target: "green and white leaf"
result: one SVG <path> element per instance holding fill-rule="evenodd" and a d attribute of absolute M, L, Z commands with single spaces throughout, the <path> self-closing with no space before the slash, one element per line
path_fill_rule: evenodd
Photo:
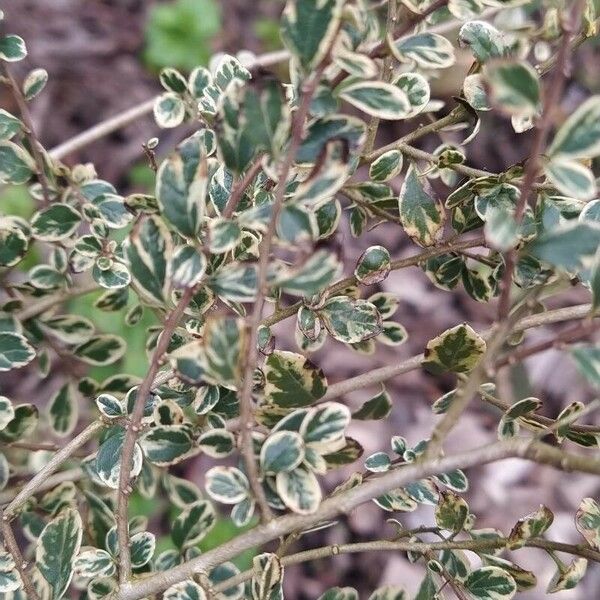
<path fill-rule="evenodd" d="M 177 248 L 173 256 L 172 263 L 172 274 L 171 278 L 174 285 L 181 287 L 189 287 L 195 285 L 200 282 L 206 271 L 207 265 L 207 261 L 204 255 L 196 250 L 193 246 L 185 245 Z"/>
<path fill-rule="evenodd" d="M 140 438 L 140 445 L 146 458 L 152 463 L 158 466 L 168 466 L 176 463 L 185 458 L 192 449 L 192 439 L 190 430 L 188 427 L 180 425 L 163 425 L 152 428 Z"/>
<path fill-rule="evenodd" d="M 224 299 L 234 302 L 250 302 L 254 300 L 258 286 L 256 265 L 252 264 L 243 264 L 234 262 L 223 267 L 209 279 L 209 285 L 213 292 Z"/>
<path fill-rule="evenodd" d="M 163 222 L 156 217 L 150 216 L 143 221 L 139 227 L 133 231 L 125 246 L 125 253 L 133 282 L 136 290 L 142 299 L 148 304 L 161 307 L 165 305 L 167 297 L 171 272 L 172 246 L 171 237 Z"/>
<path fill-rule="evenodd" d="M 221 254 L 234 249 L 238 244 L 241 238 L 242 231 L 237 222 L 229 219 L 215 218 L 209 222 L 208 233 L 209 247 L 211 251 L 216 254 Z"/>
<path fill-rule="evenodd" d="M 554 514 L 546 506 L 541 505 L 537 510 L 522 518 L 517 522 L 510 532 L 509 539 L 511 548 L 517 548 L 523 546 L 527 539 L 541 537 L 548 529 L 551 525 L 554 519 Z"/>
<path fill-rule="evenodd" d="M 0 37 L 0 59 L 9 62 L 16 62 L 21 60 L 27 56 L 27 49 L 24 41 L 20 36 L 11 34 Z"/>
<path fill-rule="evenodd" d="M 4 218 L 0 218 L 0 267 L 11 267 L 19 263 L 27 252 L 29 245 L 29 237 L 23 230 L 8 219 Z"/>
<path fill-rule="evenodd" d="M 35 564 L 40 573 L 49 585 L 52 600 L 60 600 L 65 594 L 73 576 L 73 563 L 81 547 L 83 528 L 81 518 L 77 510 L 68 508 L 64 510 L 46 525 L 38 538 L 35 551 Z"/>
<path fill-rule="evenodd" d="M 269 435 L 261 447 L 260 458 L 260 465 L 263 472 L 269 474 L 275 474 L 285 471 L 291 471 L 300 465 L 304 459 L 304 441 L 301 435 L 295 432 L 289 431 L 279 431 Z"/>
<path fill-rule="evenodd" d="M 88 364 L 96 366 L 103 366 L 112 364 L 122 358 L 126 350 L 126 345 L 124 340 L 117 336 L 109 334 L 98 334 L 93 336 L 86 341 L 74 347 L 72 351 L 74 355 L 80 360 Z"/>
<path fill-rule="evenodd" d="M 465 588 L 474 599 L 479 600 L 508 600 L 514 596 L 516 592 L 516 584 L 512 576 L 502 569 L 494 566 L 485 566 L 471 572 L 465 582 Z"/>
<path fill-rule="evenodd" d="M 395 120 L 403 119 L 410 113 L 411 107 L 407 95 L 398 87 L 390 83 L 371 81 L 358 81 L 342 87 L 339 93 L 339 97 L 369 115 L 380 119 Z"/>
<path fill-rule="evenodd" d="M 391 50 L 395 57 L 402 62 L 413 61 L 420 67 L 427 69 L 443 69 L 451 66 L 455 61 L 454 49 L 450 41 L 440 35 L 433 33 L 424 32 L 397 40 L 389 40 L 388 42 Z"/>
<path fill-rule="evenodd" d="M 462 531 L 469 515 L 469 507 L 466 501 L 461 497 L 451 491 L 444 491 L 439 494 L 439 499 L 435 511 L 435 520 L 438 527 L 456 533 Z"/>
<path fill-rule="evenodd" d="M 566 120 L 559 129 L 547 151 L 547 156 L 573 159 L 594 157 L 600 154 L 600 96 L 596 95 L 583 102 Z"/>
<path fill-rule="evenodd" d="M 518 591 L 525 591 L 534 588 L 537 584 L 537 579 L 534 573 L 525 569 L 514 563 L 498 556 L 490 555 L 483 555 L 482 557 L 484 564 L 498 567 L 509 573 L 515 581 Z"/>
<path fill-rule="evenodd" d="M 576 525 L 577 529 L 585 539 L 588 544 L 597 550 L 600 550 L 600 506 L 593 498 L 584 498 L 578 508 L 576 515 Z"/>
<path fill-rule="evenodd" d="M 217 466 L 208 470 L 206 474 L 206 482 L 205 487 L 208 494 L 216 501 L 226 504 L 237 504 L 249 496 L 249 483 L 247 477 L 239 469 L 232 467 Z"/>
<path fill-rule="evenodd" d="M 562 193 L 567 196 L 581 200 L 589 200 L 595 197 L 597 188 L 593 173 L 588 167 L 573 159 L 567 158 L 557 155 L 544 162 L 544 172 L 552 184 Z"/>
<path fill-rule="evenodd" d="M 558 267 L 571 271 L 576 271 L 585 267 L 592 262 L 600 243 L 600 225 L 591 222 L 569 223 L 541 235 L 532 243 L 528 247 L 528 251 L 537 258 Z"/>
<path fill-rule="evenodd" d="M 415 167 L 411 163 L 401 189 L 399 197 L 399 213 L 403 228 L 410 237 L 421 246 L 430 246 L 439 241 L 443 232 L 444 214 L 441 206 L 425 189 L 420 181 Z"/>
<path fill-rule="evenodd" d="M 586 573 L 588 563 L 587 559 L 579 557 L 575 559 L 567 566 L 562 565 L 555 573 L 548 585 L 547 589 L 547 593 L 555 593 L 560 591 L 572 589 L 576 587 Z"/>
<path fill-rule="evenodd" d="M 478 16 L 483 11 L 483 2 L 480 0 L 448 0 L 448 9 L 451 14 L 458 19 L 463 20 L 471 19 Z"/>
<path fill-rule="evenodd" d="M 48 72 L 42 68 L 37 68 L 29 72 L 23 81 L 22 88 L 23 94 L 26 100 L 29 101 L 36 97 L 44 88 L 48 80 Z"/>
<path fill-rule="evenodd" d="M 397 176 L 401 171 L 403 163 L 403 158 L 401 152 L 397 150 L 391 150 L 384 153 L 372 162 L 369 169 L 369 177 L 374 181 L 386 182 Z"/>
<path fill-rule="evenodd" d="M 197 440 L 197 444 L 201 451 L 214 458 L 222 458 L 231 454 L 235 448 L 235 437 L 233 433 L 225 429 L 212 429 L 201 434 Z"/>
<path fill-rule="evenodd" d="M 127 267 L 124 265 L 116 261 L 111 261 L 106 269 L 99 268 L 99 261 L 97 261 L 93 268 L 92 275 L 95 281 L 104 289 L 121 289 L 127 287 L 131 281 L 131 276 Z"/>
<path fill-rule="evenodd" d="M 118 583 L 113 577 L 98 577 L 91 580 L 87 588 L 87 593 L 89 600 L 108 600 L 116 594 L 118 590 Z"/>
<path fill-rule="evenodd" d="M 10 592 L 15 592 L 24 588 L 19 574 L 16 569 L 11 567 L 0 571 L 0 592 L 7 597 L 11 596 Z M 1 556 L 9 556 L 8 554 L 3 552 Z M 8 564 L 4 561 L 3 559 L 4 564 Z"/>
<path fill-rule="evenodd" d="M 382 332 L 374 339 L 383 344 L 389 346 L 397 346 L 403 344 L 408 338 L 408 334 L 405 328 L 402 324 L 391 321 L 384 321 L 382 324 Z"/>
<path fill-rule="evenodd" d="M 102 442 L 97 453 L 95 463 L 95 469 L 100 481 L 110 488 L 114 489 L 118 489 L 122 451 L 125 434 L 125 430 L 120 428 Z M 139 474 L 142 468 L 142 462 L 143 458 L 140 446 L 136 444 L 133 457 L 133 463 L 131 471 L 131 475 L 135 477 Z"/>
<path fill-rule="evenodd" d="M 379 74 L 379 70 L 375 61 L 366 55 L 358 52 L 354 52 L 346 48 L 340 47 L 334 53 L 334 63 L 350 75 L 358 77 L 362 79 L 370 79 L 375 77 Z"/>
<path fill-rule="evenodd" d="M 95 329 L 94 324 L 89 320 L 78 315 L 69 314 L 57 315 L 38 322 L 39 325 L 44 332 L 56 338 L 62 342 L 70 345 L 83 343 L 87 341 L 93 336 Z"/>
<path fill-rule="evenodd" d="M 357 280 L 364 285 L 371 285 L 383 281 L 387 276 L 391 269 L 391 261 L 389 251 L 382 246 L 371 246 L 361 255 L 357 263 L 354 273 Z"/>
<path fill-rule="evenodd" d="M 11 332 L 0 332 L 0 372 L 18 368 L 26 365 L 35 358 L 36 354 L 34 349 L 23 335 Z"/>
<path fill-rule="evenodd" d="M 73 563 L 73 568 L 76 575 L 86 578 L 103 577 L 108 577 L 114 575 L 116 571 L 116 566 L 113 557 L 105 550 L 97 548 L 93 548 L 85 547 L 75 559 Z"/>
<path fill-rule="evenodd" d="M 461 45 L 468 46 L 478 62 L 484 63 L 490 60 L 504 57 L 508 50 L 508 45 L 503 33 L 488 23 L 483 21 L 476 20 L 465 23 L 460 29 L 458 38 Z"/>
<path fill-rule="evenodd" d="M 149 563 L 154 555 L 154 551 L 156 548 L 156 539 L 153 534 L 148 531 L 141 531 L 131 536 L 129 543 L 131 551 L 131 565 L 134 569 L 138 569 Z"/>
<path fill-rule="evenodd" d="M 15 413 L 12 403 L 8 398 L 4 396 L 0 396 L 0 430 L 3 430 L 14 417 Z"/>
<path fill-rule="evenodd" d="M 468 75 L 463 82 L 463 94 L 468 103 L 477 111 L 488 111 L 492 109 L 488 96 L 483 76 L 480 73 Z"/>
<path fill-rule="evenodd" d="M 40 240 L 48 242 L 53 242 L 62 240 L 72 235 L 80 225 L 82 217 L 78 211 L 69 205 L 57 203 L 37 212 L 32 216 L 31 223 L 32 232 L 33 236 Z"/>
<path fill-rule="evenodd" d="M 19 404 L 13 408 L 14 413 L 13 417 L 0 431 L 0 441 L 8 443 L 19 441 L 28 437 L 32 434 L 37 426 L 39 419 L 38 409 L 33 404 Z"/>
<path fill-rule="evenodd" d="M 26 183 L 37 170 L 35 162 L 31 156 L 21 147 L 8 140 L 0 141 L 0 182 L 13 184 L 17 185 Z"/>
<path fill-rule="evenodd" d="M 486 349 L 486 344 L 483 338 L 476 333 L 469 325 L 461 324 L 446 331 L 428 342 L 424 355 L 423 367 L 435 374 L 450 371 L 461 373 L 469 372 L 476 366 Z"/>
<path fill-rule="evenodd" d="M 369 471 L 375 473 L 380 473 L 385 472 L 389 470 L 391 466 L 391 460 L 388 454 L 384 452 L 377 452 L 365 458 L 365 468 Z"/>
<path fill-rule="evenodd" d="M 380 393 L 379 393 L 367 401 L 356 411 L 352 415 L 352 419 L 365 420 L 378 420 L 385 419 L 391 411 L 392 407 L 392 401 L 387 391 L 383 388 Z"/>
<path fill-rule="evenodd" d="M 164 600 L 206 600 L 206 594 L 201 586 L 192 580 L 186 580 L 170 587 L 164 592 L 163 597 Z"/>
<path fill-rule="evenodd" d="M 284 291 L 295 296 L 309 296 L 317 294 L 331 284 L 341 271 L 341 265 L 335 254 L 326 250 L 318 250 L 311 255 L 305 263 L 298 267 L 283 270 L 276 278 L 275 283 L 278 286 Z"/>
<path fill-rule="evenodd" d="M 164 161 L 159 168 L 156 179 L 156 196 L 161 212 L 183 237 L 193 237 L 197 235 L 206 209 L 205 205 L 208 185 L 208 165 L 201 136 L 199 132 L 180 143 L 177 151 Z"/>
<path fill-rule="evenodd" d="M 301 355 L 287 351 L 274 350 L 267 358 L 263 371 L 265 380 L 264 395 L 266 401 L 285 408 L 293 408 L 311 405 L 325 394 L 327 387 L 327 381 L 322 371 Z"/>
<path fill-rule="evenodd" d="M 381 317 L 374 305 L 365 300 L 351 298 L 347 296 L 337 296 L 328 300 L 318 312 L 330 335 L 339 341 L 350 344 L 366 340 L 379 334 L 382 329 Z"/>
<path fill-rule="evenodd" d="M 55 434 L 59 437 L 65 437 L 72 433 L 77 423 L 78 415 L 78 404 L 74 388 L 70 383 L 65 383 L 51 399 L 48 406 L 48 414 L 50 426 Z"/>
<path fill-rule="evenodd" d="M 230 317 L 211 318 L 206 323 L 204 332 L 203 363 L 205 371 L 204 379 L 209 383 L 235 389 L 239 382 L 241 375 L 241 364 L 246 345 L 246 329 L 243 320 Z"/>
<path fill-rule="evenodd" d="M 350 410 L 346 406 L 339 403 L 332 402 L 328 402 L 309 410 L 302 422 L 300 429 L 300 433 L 306 444 L 315 449 L 322 454 L 325 454 L 336 450 L 338 445 L 344 441 L 344 433 L 350 422 L 351 418 Z"/>
<path fill-rule="evenodd" d="M 410 110 L 407 117 L 413 117 L 423 111 L 429 103 L 431 92 L 429 84 L 423 75 L 409 72 L 400 74 L 392 83 L 400 88 L 406 95 L 411 106 Z"/>
<path fill-rule="evenodd" d="M 486 65 L 485 73 L 489 86 L 491 100 L 508 114 L 523 117 L 531 117 L 539 111 L 540 105 L 540 84 L 538 75 L 534 68 L 527 63 L 523 62 L 493 62 Z"/>
<path fill-rule="evenodd" d="M 276 477 L 276 485 L 277 493 L 286 506 L 291 510 L 299 514 L 310 514 L 315 512 L 318 508 L 321 502 L 322 494 L 318 481 L 314 473 L 303 467 L 299 467 L 294 470 L 289 472 L 279 472 Z"/>
<path fill-rule="evenodd" d="M 173 523 L 171 529 L 171 538 L 179 550 L 194 546 L 198 543 L 206 536 L 216 523 L 217 516 L 213 507 L 212 503 L 206 500 L 200 500 L 187 506 L 177 517 Z"/>
<path fill-rule="evenodd" d="M 377 292 L 367 299 L 370 303 L 374 305 L 382 318 L 383 319 L 388 319 L 394 315 L 399 306 L 399 302 L 398 298 L 395 294 L 387 292 Z"/>
<path fill-rule="evenodd" d="M 168 92 L 157 97 L 154 103 L 153 110 L 155 120 L 158 126 L 162 128 L 172 128 L 176 127 L 182 123 L 185 117 L 185 104 L 183 100 L 177 93 Z"/>
<path fill-rule="evenodd" d="M 114 396 L 110 394 L 105 393 L 100 395 L 96 398 L 96 404 L 101 413 L 107 418 L 112 419 L 121 417 L 126 415 L 126 410 L 122 402 Z"/>
<path fill-rule="evenodd" d="M 19 119 L 4 109 L 0 109 L 0 140 L 9 140 L 22 129 L 22 124 Z"/>

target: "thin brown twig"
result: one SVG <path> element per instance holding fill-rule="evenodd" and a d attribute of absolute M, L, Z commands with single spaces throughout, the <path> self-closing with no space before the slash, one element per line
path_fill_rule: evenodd
<path fill-rule="evenodd" d="M 563 34 L 557 54 L 556 63 L 552 65 L 555 70 L 552 79 L 545 88 L 542 113 L 536 127 L 536 132 L 525 169 L 524 176 L 520 189 L 520 196 L 516 207 L 514 216 L 515 226 L 518 228 L 522 220 L 541 167 L 541 159 L 553 122 L 553 116 L 561 98 L 566 83 L 568 63 L 572 48 L 572 43 L 576 29 L 585 5 L 582 0 L 577 1 L 569 19 L 569 23 L 563 22 Z M 505 255 L 505 267 L 500 286 L 500 295 L 498 303 L 498 320 L 501 321 L 507 317 L 511 307 L 510 298 L 513 273 L 518 259 L 518 254 L 515 248 L 511 248 Z"/>
<path fill-rule="evenodd" d="M 79 296 L 88 294 L 99 290 L 98 284 L 94 282 L 82 286 L 61 292 L 55 295 L 47 296 L 38 299 L 34 302 L 25 306 L 14 314 L 19 321 L 24 321 L 37 316 L 56 306 Z"/>
<path fill-rule="evenodd" d="M 259 246 L 259 262 L 257 280 L 257 292 L 248 326 L 248 354 L 244 365 L 242 387 L 240 395 L 240 415 L 242 438 L 242 452 L 246 469 L 253 493 L 260 509 L 263 520 L 268 522 L 272 517 L 272 512 L 268 504 L 257 470 L 252 439 L 252 430 L 254 422 L 252 402 L 253 375 L 258 359 L 257 339 L 266 293 L 266 281 L 272 241 L 275 234 L 278 217 L 284 200 L 287 180 L 302 140 L 305 122 L 309 112 L 310 103 L 327 64 L 327 57 L 317 68 L 303 87 L 301 101 L 292 122 L 291 139 L 278 173 L 279 180 L 275 192 L 270 224 Z"/>
<path fill-rule="evenodd" d="M 489 363 L 493 360 L 511 330 L 513 322 L 508 319 L 494 328 L 487 342 L 486 352 L 477 365 L 470 373 L 465 383 L 459 386 L 456 391 L 455 398 L 441 419 L 433 429 L 425 451 L 421 459 L 426 460 L 435 456 L 441 451 L 444 440 L 456 425 L 484 380 Z"/>
<path fill-rule="evenodd" d="M 467 111 L 462 105 L 458 105 L 447 115 L 427 124 L 414 129 L 397 140 L 379 148 L 367 156 L 362 159 L 362 163 L 371 163 L 378 157 L 390 150 L 397 149 L 404 145 L 408 145 L 427 135 L 441 131 L 447 127 L 458 124 L 467 115 Z M 548 74 L 553 68 L 557 61 L 557 57 L 555 56 L 537 65 L 536 69 L 542 77 Z M 589 38 L 586 34 L 582 33 L 572 39 L 569 50 L 571 53 Z M 593 23 L 597 26 L 600 25 L 600 18 Z"/>
<path fill-rule="evenodd" d="M 500 537 L 492 539 L 466 540 L 450 540 L 438 542 L 400 541 L 377 540 L 373 541 L 344 544 L 336 544 L 302 551 L 281 558 L 282 566 L 290 566 L 321 559 L 330 558 L 340 555 L 371 552 L 410 552 L 416 554 L 453 549 L 487 553 L 507 547 L 510 542 L 507 538 Z M 532 538 L 525 541 L 523 547 L 530 547 L 567 553 L 585 558 L 600 563 L 600 552 L 588 547 L 560 543 L 540 538 Z M 219 583 L 213 588 L 216 593 L 220 593 L 249 580 L 253 577 L 254 571 L 250 569 Z"/>
<path fill-rule="evenodd" d="M 89 425 L 57 452 L 51 458 L 18 493 L 5 509 L 4 514 L 6 518 L 12 519 L 18 510 L 42 485 L 71 455 L 91 439 L 105 426 L 103 422 L 99 420 L 93 422 Z"/>
<path fill-rule="evenodd" d="M 544 428 L 546 434 L 556 429 L 557 420 L 541 415 L 530 413 L 526 415 L 526 421 L 521 421 L 524 426 L 538 432 L 540 427 Z M 481 388 L 477 391 L 483 401 L 497 408 L 503 412 L 507 411 L 511 408 L 511 404 L 502 400 Z M 600 425 L 596 426 L 592 425 L 580 425 L 572 424 L 568 426 L 570 431 L 587 434 L 600 434 Z M 528 425 L 528 421 L 533 421 L 538 425 Z"/>
<path fill-rule="evenodd" d="M 73 469 L 62 471 L 54 475 L 51 475 L 44 479 L 36 488 L 35 493 L 48 490 L 66 481 L 77 481 L 83 477 L 83 471 L 79 468 L 73 468 Z M 13 487 L 10 489 L 6 489 L 0 493 L 0 505 L 6 504 L 12 501 L 16 496 L 19 491 L 19 488 Z M 24 486 L 20 485 L 20 489 Z"/>
<path fill-rule="evenodd" d="M 243 176 L 236 184 L 233 188 L 231 194 L 221 216 L 226 219 L 231 218 L 243 196 L 245 191 L 260 171 L 262 167 L 262 160 L 264 156 L 264 153 L 259 153 L 248 168 Z"/>
<path fill-rule="evenodd" d="M 308 515 L 288 514 L 256 527 L 220 546 L 176 567 L 121 586 L 115 600 L 136 600 L 159 592 L 199 572 L 204 571 L 233 558 L 249 548 L 255 548 L 296 530 L 304 530 L 348 512 L 360 505 L 390 490 L 430 475 L 458 468 L 464 469 L 501 460 L 510 457 L 520 458 L 562 469 L 600 474 L 600 460 L 570 453 L 537 441 L 519 438 L 490 444 L 456 455 L 410 464 L 400 469 L 389 471 L 356 487 L 323 501 L 317 511 Z"/>
<path fill-rule="evenodd" d="M 7 448 L 23 449 L 33 451 L 40 451 L 55 452 L 59 451 L 62 447 L 61 445 L 53 443 L 46 443 L 24 442 L 12 442 L 7 444 Z M 84 451 L 79 452 L 75 450 L 72 454 L 72 456 L 78 456 L 82 457 L 88 454 Z"/>
<path fill-rule="evenodd" d="M 371 386 L 380 384 L 394 377 L 420 368 L 424 359 L 424 354 L 418 354 L 393 365 L 387 365 L 333 384 L 329 386 L 326 393 L 319 401 L 329 401 L 356 390 Z M 567 320 L 587 318 L 590 308 L 589 303 L 524 317 L 517 322 L 512 329 L 514 333 L 544 325 L 562 322 Z M 479 334 L 486 340 L 496 331 L 493 327 Z"/>
<path fill-rule="evenodd" d="M 7 515 L 0 513 L 0 523 L 5 545 L 8 551 L 11 555 L 15 563 L 15 567 L 21 579 L 29 600 L 40 600 L 39 596 L 31 580 L 27 571 L 27 564 L 24 560 L 15 538 Z"/>
<path fill-rule="evenodd" d="M 365 156 L 372 152 L 376 139 L 380 121 L 379 117 L 373 116 L 369 121 L 367 129 L 367 135 L 364 147 L 362 152 Z M 397 0 L 388 0 L 387 13 L 385 31 L 385 36 L 391 33 L 395 27 L 398 19 L 398 5 Z M 382 81 L 387 82 L 391 81 L 394 72 L 393 57 L 389 52 L 385 57 L 382 64 L 380 73 Z"/>
<path fill-rule="evenodd" d="M 380 218 L 391 223 L 400 224 L 400 217 L 390 213 L 374 204 L 370 203 L 362 198 L 360 194 L 355 191 L 352 187 L 345 187 L 341 189 L 339 193 L 346 197 L 353 203 L 359 206 L 372 215 Z"/>
<path fill-rule="evenodd" d="M 513 365 L 527 358 L 540 353 L 578 340 L 600 329 L 600 322 L 587 319 L 582 322 L 565 330 L 553 337 L 547 340 L 511 351 L 499 358 L 495 365 L 496 369 L 509 365 Z"/>
<path fill-rule="evenodd" d="M 119 554 L 119 579 L 121 583 L 127 581 L 131 575 L 131 560 L 129 544 L 128 511 L 128 500 L 130 492 L 131 471 L 135 446 L 143 415 L 146 400 L 150 392 L 162 358 L 167 349 L 172 336 L 194 294 L 194 287 L 187 287 L 183 293 L 176 307 L 168 316 L 154 352 L 147 372 L 137 391 L 134 405 L 129 424 L 126 430 L 121 455 L 117 507 L 117 527 Z"/>
<path fill-rule="evenodd" d="M 37 168 L 37 175 L 40 183 L 45 205 L 51 204 L 51 195 L 49 183 L 46 175 L 44 159 L 40 150 L 40 145 L 36 135 L 31 115 L 25 99 L 18 84 L 14 78 L 10 69 L 7 63 L 2 60 L 2 66 L 4 74 L 8 84 L 11 89 L 13 97 L 18 107 L 23 124 L 25 133 L 29 141 L 31 147 L 31 151 Z"/>
<path fill-rule="evenodd" d="M 398 270 L 412 266 L 416 266 L 429 259 L 447 253 L 458 252 L 464 249 L 477 247 L 485 244 L 485 240 L 483 236 L 479 236 L 471 239 L 450 239 L 440 245 L 429 248 L 418 254 L 406 258 L 396 259 L 391 262 L 391 270 Z M 295 314 L 302 305 L 301 300 L 289 306 L 280 309 L 264 319 L 261 324 L 267 326 L 271 326 Z M 358 281 L 355 276 L 349 276 L 337 282 L 326 289 L 324 293 L 329 295 L 333 295 L 351 286 L 357 285 Z"/>

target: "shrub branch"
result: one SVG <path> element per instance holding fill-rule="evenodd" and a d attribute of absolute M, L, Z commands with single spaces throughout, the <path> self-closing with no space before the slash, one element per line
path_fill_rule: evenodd
<path fill-rule="evenodd" d="M 246 550 L 257 547 L 295 530 L 304 530 L 342 514 L 346 514 L 358 506 L 391 490 L 427 476 L 459 468 L 468 468 L 513 457 L 523 458 L 541 464 L 549 465 L 561 470 L 600 474 L 600 460 L 568 453 L 544 443 L 523 439 L 513 439 L 507 441 L 494 443 L 459 454 L 408 465 L 386 473 L 377 478 L 371 479 L 357 487 L 325 500 L 315 513 L 307 515 L 288 514 L 256 527 L 221 546 L 187 562 L 168 570 L 137 581 L 122 585 L 117 596 L 117 600 L 136 600 L 162 591 L 176 583 L 231 559 Z"/>

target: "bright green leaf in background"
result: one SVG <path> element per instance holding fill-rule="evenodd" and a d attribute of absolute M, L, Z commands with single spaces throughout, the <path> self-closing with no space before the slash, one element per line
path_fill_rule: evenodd
<path fill-rule="evenodd" d="M 157 69 L 167 66 L 179 68 L 190 71 L 198 65 L 207 63 L 212 51 L 211 44 L 213 38 L 221 29 L 221 19 L 219 3 L 214 0 L 176 0 L 153 5 L 149 11 L 146 29 L 146 47 L 143 55 L 148 64 Z"/>

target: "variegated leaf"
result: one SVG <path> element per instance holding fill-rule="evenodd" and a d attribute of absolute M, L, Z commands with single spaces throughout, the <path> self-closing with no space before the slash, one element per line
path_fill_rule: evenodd
<path fill-rule="evenodd" d="M 411 164 L 401 189 L 399 199 L 399 212 L 402 225 L 408 235 L 422 246 L 430 246 L 435 244 L 443 233 L 444 213 L 442 208 L 438 203 L 425 189 L 420 181 L 415 167 Z"/>
<path fill-rule="evenodd" d="M 318 312 L 326 328 L 335 339 L 349 344 L 361 342 L 379 334 L 382 328 L 381 318 L 374 305 L 364 300 L 351 298 L 347 296 L 336 296 L 327 301 Z"/>
<path fill-rule="evenodd" d="M 289 472 L 279 472 L 276 477 L 276 481 L 277 493 L 286 506 L 294 512 L 301 514 L 310 514 L 315 512 L 318 508 L 321 502 L 322 494 L 318 481 L 313 472 L 308 470 L 303 467 L 299 467 Z"/>
<path fill-rule="evenodd" d="M 46 525 L 38 538 L 35 553 L 35 561 L 36 567 L 48 584 L 51 592 L 52 600 L 60 600 L 66 592 L 73 576 L 73 563 L 80 549 L 83 531 L 83 527 L 80 515 L 75 509 L 66 509 Z"/>
<path fill-rule="evenodd" d="M 327 389 L 327 381 L 322 371 L 316 367 L 302 355 L 291 352 L 275 350 L 268 357 L 263 370 L 265 379 L 264 395 L 267 401 L 286 408 L 291 408 L 310 405 L 323 396 Z"/>
<path fill-rule="evenodd" d="M 485 341 L 468 325 L 462 324 L 448 330 L 428 342 L 425 352 L 423 366 L 432 373 L 438 374 L 445 371 L 451 371 L 460 373 L 469 372 L 476 366 L 486 349 Z"/>

